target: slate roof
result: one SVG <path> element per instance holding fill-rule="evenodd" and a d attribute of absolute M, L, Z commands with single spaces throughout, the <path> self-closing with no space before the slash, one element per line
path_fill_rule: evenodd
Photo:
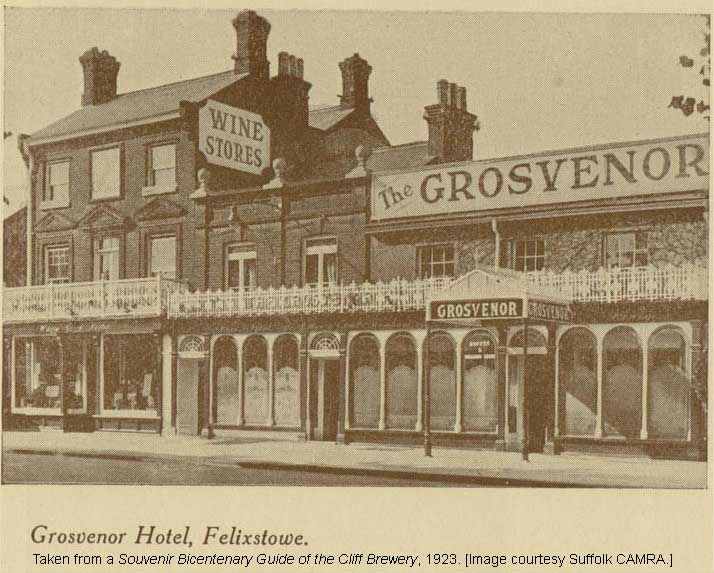
<path fill-rule="evenodd" d="M 436 156 L 428 154 L 428 142 L 424 141 L 415 142 L 387 147 L 375 148 L 367 162 L 367 168 L 373 171 L 381 171 L 413 168 L 426 166 L 436 158 Z"/>
<path fill-rule="evenodd" d="M 246 76 L 248 74 L 237 74 L 232 70 L 123 94 L 103 104 L 83 107 L 69 115 L 32 134 L 29 141 L 75 134 L 80 132 L 98 130 L 127 123 L 143 120 L 177 111 L 181 101 L 197 102 L 207 98 Z"/>
<path fill-rule="evenodd" d="M 352 113 L 355 109 L 351 108 L 344 108 L 338 105 L 335 106 L 332 105 L 328 106 L 318 106 L 312 107 L 309 111 L 309 126 L 324 131 L 328 130 L 336 125 Z"/>

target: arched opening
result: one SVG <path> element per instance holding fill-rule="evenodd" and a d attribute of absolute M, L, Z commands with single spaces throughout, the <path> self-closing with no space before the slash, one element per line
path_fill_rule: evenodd
<path fill-rule="evenodd" d="M 436 430 L 449 431 L 454 429 L 456 410 L 455 361 L 455 347 L 452 339 L 447 333 L 435 333 L 428 338 L 427 345 L 429 355 L 430 385 L 431 415 L 430 414 L 431 427 Z"/>
<path fill-rule="evenodd" d="M 629 438 L 639 438 L 641 424 L 642 368 L 642 348 L 635 332 L 631 327 L 618 326 L 608 332 L 603 341 L 603 422 L 605 435 L 623 436 Z"/>
<path fill-rule="evenodd" d="M 234 339 L 228 336 L 222 336 L 213 345 L 213 380 L 215 395 L 213 403 L 215 420 L 217 424 L 236 425 L 240 423 L 240 402 L 237 366 L 237 348 Z"/>
<path fill-rule="evenodd" d="M 299 364 L 299 350 L 298 343 L 295 337 L 291 335 L 280 335 L 274 343 L 274 382 L 275 394 L 274 409 L 275 421 L 276 425 L 295 426 L 300 426 L 300 387 Z"/>
<path fill-rule="evenodd" d="M 416 421 L 418 395 L 417 390 L 417 357 L 415 343 L 412 337 L 407 334 L 396 334 L 387 341 L 385 352 L 386 379 L 386 427 L 400 429 L 414 429 Z"/>
<path fill-rule="evenodd" d="M 463 413 L 462 418 L 464 431 L 495 431 L 497 427 L 497 388 L 495 344 L 491 335 L 483 331 L 475 331 L 468 334 L 463 340 Z"/>
<path fill-rule="evenodd" d="M 527 369 L 525 357 L 525 339 L 524 329 L 520 329 L 510 338 L 508 346 L 508 366 L 507 371 L 508 388 L 506 433 L 511 435 L 510 441 L 523 436 L 523 413 L 521 409 L 521 398 L 524 388 L 528 388 L 529 415 L 528 422 L 531 432 L 529 439 L 532 445 L 537 449 L 543 440 L 544 425 L 547 417 L 546 407 L 549 384 L 546 359 L 547 349 L 547 341 L 543 333 L 534 327 L 529 327 L 527 340 L 528 344 Z M 524 385 L 524 377 L 528 378 Z"/>
<path fill-rule="evenodd" d="M 245 423 L 249 425 L 265 425 L 267 420 L 269 400 L 268 385 L 267 356 L 267 342 L 262 336 L 254 335 L 246 340 L 243 346 L 244 411 Z"/>
<path fill-rule="evenodd" d="M 688 367 L 686 363 L 686 340 L 678 328 L 667 326 L 657 332 L 650 337 L 648 352 L 648 437 L 659 439 L 686 439 L 688 434 L 689 404 L 690 388 Z"/>
<path fill-rule="evenodd" d="M 379 343 L 373 335 L 367 334 L 361 334 L 353 339 L 349 348 L 349 363 L 350 371 L 349 375 L 350 393 L 350 417 L 351 425 L 356 428 L 377 428 L 379 423 L 380 395 L 380 360 Z"/>
<path fill-rule="evenodd" d="M 595 336 L 585 328 L 574 328 L 567 331 L 560 339 L 558 352 L 559 356 L 559 425 L 562 434 L 570 436 L 594 436 L 597 419 L 597 342 Z"/>

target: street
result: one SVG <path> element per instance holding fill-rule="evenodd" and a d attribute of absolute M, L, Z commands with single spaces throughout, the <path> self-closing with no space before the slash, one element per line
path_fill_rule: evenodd
<path fill-rule="evenodd" d="M 425 480 L 374 476 L 285 469 L 268 469 L 242 467 L 237 463 L 191 459 L 153 458 L 138 456 L 95 456 L 87 454 L 64 453 L 12 452 L 4 451 L 3 455 L 2 480 L 4 484 L 22 483 L 87 484 L 195 485 L 351 486 L 474 487 L 478 484 L 429 479 Z"/>

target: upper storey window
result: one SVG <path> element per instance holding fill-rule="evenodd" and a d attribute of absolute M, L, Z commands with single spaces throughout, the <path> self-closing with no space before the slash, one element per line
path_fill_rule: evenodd
<path fill-rule="evenodd" d="M 91 195 L 92 199 L 103 199 L 120 197 L 121 191 L 121 186 L 120 147 L 91 151 Z"/>
<path fill-rule="evenodd" d="M 69 160 L 50 162 L 47 166 L 45 184 L 43 191 L 42 200 L 43 206 L 48 207 L 64 207 L 69 206 L 69 170 L 70 164 Z"/>
<path fill-rule="evenodd" d="M 148 150 L 147 163 L 148 163 L 147 178 L 147 186 L 143 191 L 145 195 L 159 193 L 168 193 L 176 191 L 176 145 L 172 143 L 149 146 Z"/>
<path fill-rule="evenodd" d="M 417 247 L 417 264 L 419 277 L 424 278 L 432 278 L 450 276 L 454 276 L 455 262 L 454 244 L 439 244 L 437 245 L 423 245 Z"/>
<path fill-rule="evenodd" d="M 311 285 L 323 285 L 336 284 L 337 280 L 337 238 L 315 238 L 313 239 L 308 239 L 305 244 L 304 269 L 305 283 Z"/>
<path fill-rule="evenodd" d="M 606 235 L 605 246 L 605 260 L 607 268 L 628 268 L 644 266 L 648 266 L 648 244 L 646 231 L 615 233 Z"/>

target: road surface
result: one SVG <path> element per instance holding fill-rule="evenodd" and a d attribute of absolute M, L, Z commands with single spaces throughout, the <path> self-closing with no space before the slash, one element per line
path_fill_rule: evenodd
<path fill-rule="evenodd" d="M 442 480 L 379 476 L 286 469 L 242 467 L 234 462 L 173 458 L 149 458 L 128 456 L 98 457 L 89 454 L 24 452 L 20 453 L 4 451 L 2 462 L 2 481 L 6 484 L 18 483 L 97 484 L 188 485 L 233 485 L 314 486 L 473 487 L 478 484 L 458 483 Z"/>

